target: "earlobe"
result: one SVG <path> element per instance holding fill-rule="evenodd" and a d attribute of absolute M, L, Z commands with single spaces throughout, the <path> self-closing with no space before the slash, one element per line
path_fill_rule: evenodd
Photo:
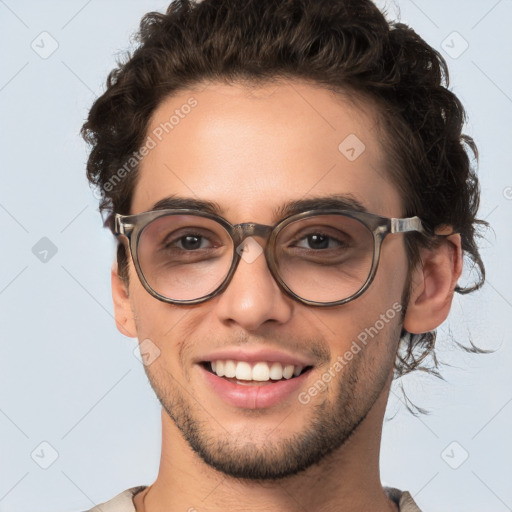
<path fill-rule="evenodd" d="M 115 322 L 118 330 L 127 337 L 136 338 L 137 334 L 135 322 L 132 310 L 131 309 L 128 291 L 123 281 L 120 277 L 118 271 L 118 266 L 117 261 L 114 261 L 111 271 L 111 280 Z"/>
<path fill-rule="evenodd" d="M 421 262 L 413 272 L 411 283 L 411 291 L 403 326 L 407 331 L 414 334 L 427 332 L 436 329 L 448 316 L 451 306 L 455 287 L 462 271 L 462 257 L 461 240 L 459 234 L 454 234 L 446 237 L 438 247 L 432 249 L 420 248 Z"/>

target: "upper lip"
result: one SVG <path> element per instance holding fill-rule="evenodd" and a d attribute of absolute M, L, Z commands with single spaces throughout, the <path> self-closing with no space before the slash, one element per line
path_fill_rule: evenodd
<path fill-rule="evenodd" d="M 238 348 L 223 348 L 197 358 L 196 362 L 207 362 L 221 360 L 227 360 L 244 361 L 253 363 L 258 362 L 278 362 L 284 365 L 304 366 L 313 366 L 313 362 L 302 357 L 273 349 L 258 349 L 250 350 Z"/>

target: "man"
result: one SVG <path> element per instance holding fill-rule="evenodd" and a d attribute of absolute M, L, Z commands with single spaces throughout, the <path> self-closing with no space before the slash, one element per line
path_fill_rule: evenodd
<path fill-rule="evenodd" d="M 369 0 L 205 0 L 197 3 L 176 0 L 166 14 L 150 13 L 142 20 L 137 51 L 109 76 L 106 92 L 94 103 L 82 133 L 92 146 L 87 176 L 102 192 L 101 210 L 110 213 L 106 222 L 119 239 L 117 258 L 111 273 L 116 325 L 125 336 L 138 337 L 148 379 L 162 405 L 162 450 L 159 474 L 153 485 L 131 488 L 92 510 L 105 512 L 210 511 L 419 511 L 409 492 L 382 487 L 379 474 L 379 450 L 383 419 L 392 378 L 414 370 L 433 351 L 436 328 L 447 318 L 465 254 L 480 268 L 482 284 L 484 269 L 474 240 L 479 192 L 478 181 L 470 166 L 469 153 L 477 151 L 471 139 L 460 133 L 465 110 L 443 81 L 447 73 L 443 59 L 406 25 L 389 23 Z"/>

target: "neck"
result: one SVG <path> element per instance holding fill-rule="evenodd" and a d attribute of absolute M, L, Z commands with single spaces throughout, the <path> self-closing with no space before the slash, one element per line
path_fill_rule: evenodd
<path fill-rule="evenodd" d="M 387 511 L 398 511 L 397 506 L 391 502 L 382 489 L 379 470 L 379 454 L 383 419 L 389 391 L 389 385 L 384 390 L 366 417 L 344 445 L 317 464 L 296 475 L 279 480 L 260 482 L 232 478 L 215 470 L 202 461 L 191 449 L 167 413 L 162 410 L 162 452 L 158 477 L 152 485 L 133 499 L 137 512 L 156 512 L 162 510 L 207 510 L 211 512 L 230 510 L 272 510 L 276 512 L 295 512 L 298 508 L 312 512 L 354 512 L 364 510 Z"/>

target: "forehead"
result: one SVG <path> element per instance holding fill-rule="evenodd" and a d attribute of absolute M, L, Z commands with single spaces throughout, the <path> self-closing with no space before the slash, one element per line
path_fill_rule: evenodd
<path fill-rule="evenodd" d="M 300 81 L 284 81 L 277 83 L 256 86 L 252 85 L 211 83 L 181 91 L 163 101 L 152 115 L 147 132 L 147 146 L 151 148 L 141 162 L 130 213 L 146 211 L 163 198 L 174 195 L 215 202 L 227 219 L 235 223 L 250 221 L 272 222 L 271 213 L 287 202 L 335 194 L 352 196 L 371 212 L 387 216 L 401 216 L 402 203 L 397 190 L 390 181 L 386 172 L 386 156 L 381 143 L 375 112 L 370 104 L 354 103 L 343 96 L 316 85 Z"/>

